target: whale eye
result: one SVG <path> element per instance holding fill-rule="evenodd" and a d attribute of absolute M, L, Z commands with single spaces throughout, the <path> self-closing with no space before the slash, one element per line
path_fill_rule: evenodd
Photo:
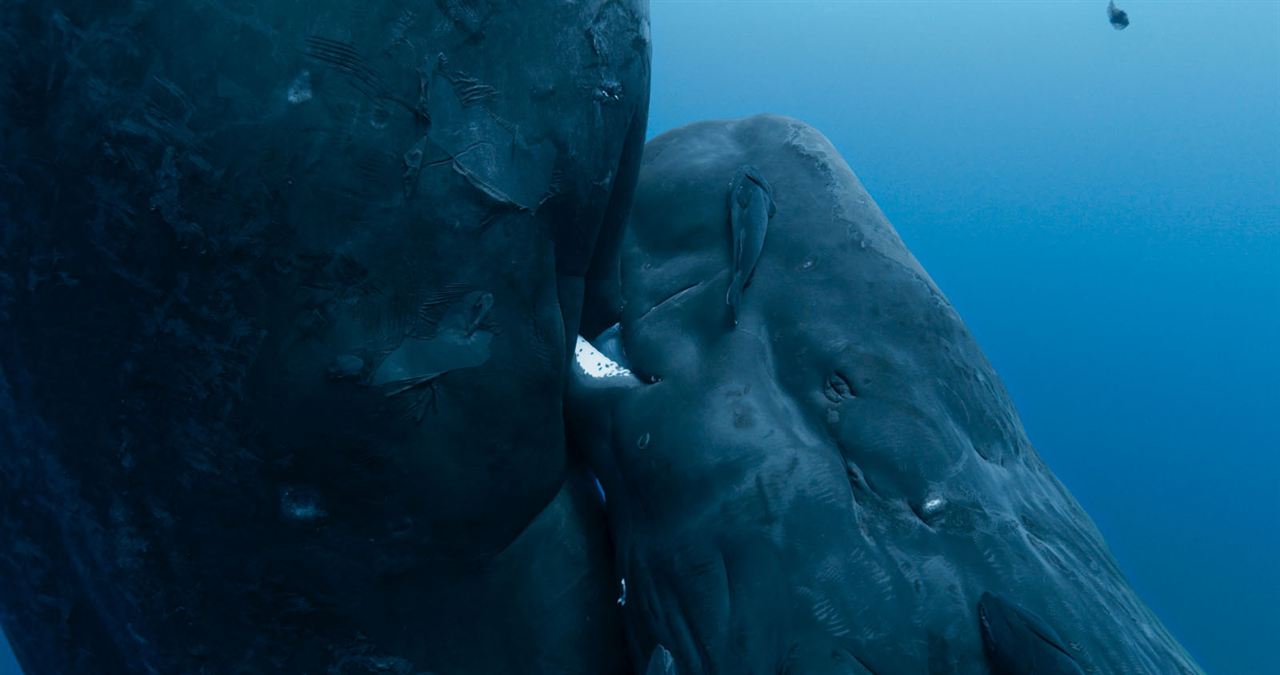
<path fill-rule="evenodd" d="M 837 371 L 832 373 L 828 378 L 825 384 L 824 393 L 827 399 L 834 403 L 839 403 L 844 400 L 855 398 L 857 394 L 849 378 Z"/>

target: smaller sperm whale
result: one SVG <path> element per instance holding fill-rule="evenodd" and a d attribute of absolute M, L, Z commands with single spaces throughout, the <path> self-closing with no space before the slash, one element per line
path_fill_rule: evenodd
<path fill-rule="evenodd" d="M 1129 19 L 1126 11 L 1117 8 L 1113 0 L 1109 3 L 1107 11 L 1109 22 L 1116 31 L 1123 30 L 1129 26 Z"/>
<path fill-rule="evenodd" d="M 732 245 L 732 273 L 726 299 L 731 311 L 732 321 L 736 327 L 742 292 L 750 283 L 763 248 L 769 222 L 776 212 L 772 189 L 756 168 L 750 165 L 743 165 L 737 172 L 730 185 L 729 204 Z"/>

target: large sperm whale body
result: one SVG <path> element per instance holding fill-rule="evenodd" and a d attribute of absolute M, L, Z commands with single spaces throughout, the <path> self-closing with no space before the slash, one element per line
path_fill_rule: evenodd
<path fill-rule="evenodd" d="M 1198 668 L 1127 584 L 1091 521 L 1034 452 L 1003 387 L 959 318 L 825 137 L 796 120 L 765 116 L 736 121 L 698 123 L 661 135 L 646 146 L 633 217 L 621 247 L 622 307 L 619 326 L 607 333 L 617 367 L 577 369 L 571 395 L 574 438 L 587 452 L 604 488 L 618 576 L 626 583 L 625 620 L 633 662 L 640 672 L 775 674 L 932 673 L 1197 673 Z M 775 205 L 748 286 L 736 286 L 743 275 L 732 199 L 725 192 L 745 175 L 758 175 Z"/>
<path fill-rule="evenodd" d="M 560 398 L 572 336 L 602 322 L 582 301 L 586 287 L 607 307 L 617 284 L 611 245 L 627 210 L 643 141 L 648 95 L 649 46 L 646 0 L 375 0 L 132 2 L 29 0 L 0 7 L 0 383 L 0 618 L 26 673 L 581 673 L 628 672 L 600 507 L 565 451 Z"/>

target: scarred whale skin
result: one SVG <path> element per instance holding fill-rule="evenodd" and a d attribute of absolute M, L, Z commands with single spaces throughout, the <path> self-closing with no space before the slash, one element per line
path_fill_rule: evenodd
<path fill-rule="evenodd" d="M 576 674 L 629 673 L 600 504 L 566 452 L 561 411 L 566 358 L 580 327 L 602 321 L 582 305 L 585 287 L 607 307 L 617 285 L 611 245 L 627 211 L 644 137 L 649 81 L 648 0 L 307 0 L 207 1 L 29 0 L 0 3 L 0 465 L 0 620 L 27 675 L 86 673 Z"/>
<path fill-rule="evenodd" d="M 633 217 L 621 249 L 622 297 L 619 352 L 631 375 L 574 378 L 574 440 L 586 448 L 606 493 L 618 573 L 626 581 L 625 619 L 633 662 L 641 672 L 669 650 L 672 673 L 699 674 L 998 673 L 1105 673 L 1199 673 L 1197 666 L 1129 587 L 1092 522 L 1032 449 L 1004 388 L 955 311 L 908 250 L 832 145 L 817 131 L 795 120 L 766 116 L 696 124 L 663 134 L 646 145 Z M 747 165 L 769 184 L 775 207 L 751 281 L 733 308 L 725 300 L 736 273 L 725 190 Z"/>

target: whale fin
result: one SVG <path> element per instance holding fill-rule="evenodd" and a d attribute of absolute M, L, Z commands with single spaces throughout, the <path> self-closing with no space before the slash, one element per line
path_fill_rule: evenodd
<path fill-rule="evenodd" d="M 995 675 L 1083 675 L 1083 669 L 1066 650 L 1056 632 L 1038 617 L 991 593 L 984 593 L 978 604 L 979 621 L 985 652 Z"/>
<path fill-rule="evenodd" d="M 771 187 L 754 166 L 745 165 L 739 169 L 730 185 L 729 206 L 732 249 L 731 260 L 732 268 L 726 301 L 730 308 L 732 321 L 735 326 L 742 294 L 750 283 L 761 254 L 769 222 L 776 212 Z"/>

